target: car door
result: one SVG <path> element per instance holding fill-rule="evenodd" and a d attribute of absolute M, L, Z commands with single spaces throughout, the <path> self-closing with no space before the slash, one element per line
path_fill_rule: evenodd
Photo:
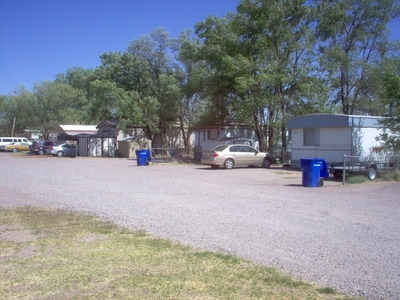
<path fill-rule="evenodd" d="M 73 144 L 66 144 L 63 148 L 64 152 L 65 150 L 65 155 L 72 156 L 76 154 L 76 146 Z"/>
<path fill-rule="evenodd" d="M 229 151 L 229 156 L 233 158 L 235 162 L 235 165 L 238 165 L 243 164 L 243 152 L 240 151 L 240 146 L 238 145 L 233 145 L 235 146 L 230 146 Z"/>
<path fill-rule="evenodd" d="M 245 154 L 245 160 L 244 164 L 251 165 L 259 165 L 261 164 L 260 157 L 256 154 L 259 152 L 255 149 L 249 146 L 244 145 L 243 147 L 242 145 L 242 150 Z"/>

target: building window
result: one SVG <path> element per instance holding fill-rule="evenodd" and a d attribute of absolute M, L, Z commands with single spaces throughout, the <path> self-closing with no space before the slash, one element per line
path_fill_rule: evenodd
<path fill-rule="evenodd" d="M 317 128 L 307 128 L 309 129 L 304 129 L 304 146 L 319 146 L 320 144 L 320 130 Z"/>
<path fill-rule="evenodd" d="M 211 140 L 219 138 L 219 130 L 208 130 L 208 135 L 207 133 L 208 139 L 209 140 Z"/>

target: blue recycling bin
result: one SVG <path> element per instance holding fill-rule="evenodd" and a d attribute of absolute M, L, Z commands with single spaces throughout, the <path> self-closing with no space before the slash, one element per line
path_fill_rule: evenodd
<path fill-rule="evenodd" d="M 147 166 L 151 160 L 150 150 L 136 150 L 137 164 L 137 166 Z"/>
<path fill-rule="evenodd" d="M 305 187 L 319 187 L 323 186 L 323 181 L 320 177 L 329 178 L 329 173 L 328 168 L 325 159 L 317 158 L 313 158 L 311 159 L 300 159 L 301 163 L 302 171 L 302 185 Z"/>

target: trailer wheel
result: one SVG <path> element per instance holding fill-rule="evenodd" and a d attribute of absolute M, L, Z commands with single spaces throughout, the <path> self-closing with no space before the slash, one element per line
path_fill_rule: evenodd
<path fill-rule="evenodd" d="M 367 171 L 367 177 L 371 180 L 372 180 L 376 179 L 377 175 L 377 173 L 375 169 L 371 167 L 371 169 L 370 167 Z"/>

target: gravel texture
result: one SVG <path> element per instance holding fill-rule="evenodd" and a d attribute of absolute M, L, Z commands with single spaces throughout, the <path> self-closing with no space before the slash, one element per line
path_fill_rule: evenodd
<path fill-rule="evenodd" d="M 301 172 L 274 167 L 270 169 L 254 168 L 220 169 L 216 170 L 200 165 L 158 164 L 138 167 L 135 160 L 107 158 L 64 158 L 0 153 L 2 171 L 0 205 L 6 206 L 21 205 L 46 205 L 95 214 L 120 225 L 136 230 L 143 230 L 151 234 L 198 248 L 234 254 L 280 270 L 299 279 L 336 289 L 347 294 L 372 299 L 400 299 L 400 184 L 396 182 L 383 182 L 377 181 L 353 185 L 342 185 L 339 181 L 327 180 L 322 188 L 306 188 L 301 185 Z"/>

